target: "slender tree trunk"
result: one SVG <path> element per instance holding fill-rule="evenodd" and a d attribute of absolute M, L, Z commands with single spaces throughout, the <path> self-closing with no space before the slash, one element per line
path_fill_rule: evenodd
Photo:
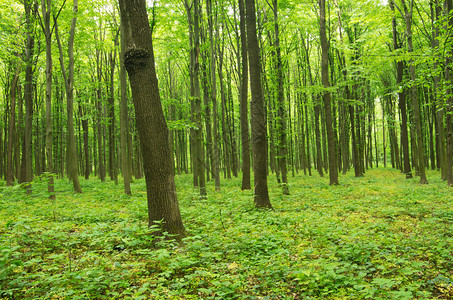
<path fill-rule="evenodd" d="M 213 19 L 212 4 L 211 0 L 206 1 L 206 6 L 208 17 L 209 32 L 210 44 L 210 64 L 211 86 L 211 95 L 213 123 L 213 143 L 211 159 L 211 166 L 212 174 L 214 178 L 215 186 L 215 191 L 220 191 L 219 159 L 218 136 L 218 124 L 217 101 L 217 93 L 216 70 L 216 50 L 214 36 L 214 25 Z"/>
<path fill-rule="evenodd" d="M 336 157 L 335 142 L 333 128 L 332 123 L 331 100 L 331 96 L 329 91 L 325 90 L 323 93 L 323 98 L 325 114 L 326 127 L 327 135 L 329 166 L 329 176 L 331 185 L 338 185 L 338 170 L 336 166 Z M 321 63 L 322 73 L 322 82 L 325 89 L 327 89 L 330 87 L 328 66 L 328 57 L 329 47 L 326 34 L 326 20 L 325 15 L 326 13 L 325 0 L 319 0 L 320 10 L 320 33 L 322 53 L 322 59 Z"/>
<path fill-rule="evenodd" d="M 200 26 L 201 8 L 198 0 L 194 0 L 191 6 L 185 1 L 185 6 L 187 11 L 191 43 L 190 58 L 190 69 L 191 93 L 191 105 L 192 119 L 196 127 L 191 133 L 191 153 L 194 178 L 194 187 L 199 187 L 201 197 L 206 197 L 206 192 L 204 166 L 203 135 L 201 116 L 201 108 L 200 85 L 199 76 L 200 68 L 199 64 L 200 44 Z"/>
<path fill-rule="evenodd" d="M 441 177 L 443 180 L 447 180 L 447 166 L 445 129 L 444 122 L 444 116 L 445 110 L 443 108 L 444 104 L 444 100 L 441 93 L 440 82 L 440 76 L 436 74 L 433 78 L 434 88 L 433 94 L 435 100 L 433 103 L 433 108 L 435 111 L 434 120 L 435 118 L 436 143 L 438 163 L 436 164 L 441 171 Z M 430 1 L 432 18 L 432 42 L 431 46 L 434 52 L 438 51 L 439 43 L 438 39 L 439 33 L 439 26 L 437 26 L 441 12 L 441 8 L 438 0 Z M 436 59 L 433 68 L 435 70 L 439 69 L 439 63 Z"/>
<path fill-rule="evenodd" d="M 86 180 L 88 180 L 90 175 L 91 167 L 90 161 L 89 144 L 89 132 L 88 119 L 86 113 L 86 106 L 84 105 L 79 105 L 79 115 L 80 115 L 83 134 L 83 151 L 84 157 L 83 159 L 85 163 L 83 168 L 84 172 L 84 176 Z"/>
<path fill-rule="evenodd" d="M 20 63 L 18 63 L 16 67 L 14 76 L 11 84 L 10 93 L 10 114 L 8 126 L 8 133 L 7 156 L 6 182 L 6 186 L 12 186 L 14 183 L 14 167 L 13 154 L 15 146 L 15 142 L 17 137 L 15 133 L 16 121 L 15 123 L 16 115 L 16 98 L 18 86 L 19 77 L 20 73 Z"/>
<path fill-rule="evenodd" d="M 203 47 L 201 52 L 202 62 L 200 65 L 201 67 L 201 81 L 203 94 L 204 116 L 204 121 L 206 136 L 206 150 L 205 163 L 206 181 L 210 181 L 212 161 L 213 152 L 212 149 L 212 124 L 211 120 L 210 93 L 210 89 L 208 85 L 208 73 L 207 50 Z M 203 46 L 206 42 L 206 34 L 202 30 L 201 39 L 201 43 Z M 174 98 L 171 95 L 170 98 Z M 213 178 L 215 177 L 213 174 Z"/>
<path fill-rule="evenodd" d="M 403 86 L 398 95 L 399 101 L 398 105 L 400 109 L 401 117 L 401 143 L 402 151 L 403 169 L 403 173 L 405 173 L 407 179 L 412 178 L 411 168 L 410 164 L 409 147 L 408 135 L 407 124 L 406 99 L 406 92 Z M 398 41 L 398 36 L 396 19 L 394 16 L 392 20 L 393 34 L 393 41 L 394 51 L 401 48 Z M 404 65 L 402 61 L 397 61 L 397 85 L 401 85 L 403 78 Z M 394 11 L 394 1 L 392 0 L 389 3 L 392 11 Z"/>
<path fill-rule="evenodd" d="M 425 168 L 424 147 L 422 128 L 421 124 L 420 107 L 418 93 L 418 87 L 416 81 L 415 65 L 412 59 L 409 62 L 409 71 L 412 83 L 411 86 L 411 101 L 413 110 L 415 126 L 416 137 L 417 157 L 418 164 L 420 177 L 420 183 L 424 184 L 428 183 L 426 176 Z M 413 52 L 413 44 L 412 37 L 413 39 L 412 28 L 412 14 L 413 10 L 414 0 L 411 0 L 409 10 L 404 0 L 402 0 L 405 16 L 407 38 L 408 50 L 409 54 Z"/>
<path fill-rule="evenodd" d="M 77 193 L 82 193 L 78 173 L 78 161 L 74 129 L 73 104 L 73 98 L 74 66 L 74 55 L 73 48 L 78 7 L 78 0 L 73 0 L 73 13 L 74 15 L 71 22 L 68 44 L 68 54 L 69 62 L 67 72 L 64 64 L 63 51 L 59 35 L 56 17 L 54 15 L 55 31 L 60 54 L 60 64 L 65 83 L 67 102 L 67 119 L 68 141 L 67 149 L 68 167 L 68 174 L 73 183 L 74 191 Z"/>
<path fill-rule="evenodd" d="M 32 169 L 32 137 L 33 115 L 33 67 L 35 40 L 33 30 L 33 19 L 35 18 L 35 14 L 37 10 L 37 4 L 31 0 L 25 0 L 24 5 L 26 24 L 26 37 L 25 60 L 25 82 L 24 89 L 25 111 L 25 124 L 22 156 L 21 169 L 21 175 L 19 181 L 21 183 L 26 183 L 27 194 L 31 194 L 31 183 L 33 178 Z"/>
<path fill-rule="evenodd" d="M 23 136 L 23 119 L 24 121 L 23 112 L 23 106 L 22 87 L 19 81 L 17 87 L 17 92 L 18 100 L 17 105 L 18 113 L 17 111 L 18 117 L 18 121 L 16 122 L 15 137 L 14 141 L 15 141 L 14 157 L 15 169 L 15 176 L 20 183 L 21 161 L 21 147 L 23 147 L 23 144 L 21 145 L 24 139 Z"/>
<path fill-rule="evenodd" d="M 225 165 L 224 172 L 224 177 L 230 180 L 231 176 L 231 162 L 230 158 L 231 148 L 230 142 L 228 138 L 227 117 L 226 115 L 227 113 L 227 93 L 225 90 L 225 80 L 223 76 L 224 56 L 224 43 L 218 51 L 218 57 L 219 55 L 218 64 L 219 62 L 218 71 L 220 85 L 221 103 L 221 128 L 223 140 L 223 150 L 224 167 Z"/>
<path fill-rule="evenodd" d="M 317 171 L 322 178 L 324 175 L 322 164 L 322 156 L 321 141 L 321 137 L 319 125 L 320 107 L 320 100 L 318 94 L 312 95 L 312 99 L 314 103 L 314 125 L 315 143 L 316 153 L 313 154 L 314 158 L 313 158 Z M 310 85 L 313 86 L 314 82 L 312 76 L 311 66 L 309 58 L 309 40 L 308 38 L 305 45 L 305 38 L 302 38 L 303 46 L 305 51 L 305 55 L 307 67 L 308 76 Z M 307 114 L 308 114 L 306 107 L 306 122 L 308 122 Z M 309 136 L 307 133 L 307 141 L 309 141 Z M 311 164 L 309 162 L 309 168 L 311 168 Z M 306 132 L 309 132 L 307 127 Z M 308 127 L 308 123 L 306 126 Z M 309 143 L 306 144 L 309 145 Z"/>
<path fill-rule="evenodd" d="M 169 148 L 168 131 L 161 104 L 155 67 L 151 31 L 149 24 L 145 0 L 120 0 L 121 21 L 124 27 L 126 43 L 126 48 L 124 52 L 125 66 L 129 76 L 134 104 L 137 128 L 139 132 L 144 161 L 145 177 L 147 189 L 149 226 L 153 226 L 157 221 L 164 231 L 172 234 L 176 234 L 180 239 L 185 233 L 184 227 L 181 218 L 177 199 L 171 155 Z"/>
<path fill-rule="evenodd" d="M 242 183 L 241 188 L 242 190 L 251 189 L 250 167 L 250 145 L 249 134 L 248 111 L 248 63 L 247 48 L 246 25 L 245 15 L 244 0 L 238 0 L 239 4 L 241 45 L 241 61 L 242 61 L 240 93 L 240 113 L 241 135 L 242 157 Z"/>
<path fill-rule="evenodd" d="M 127 76 L 125 67 L 124 62 L 124 54 L 126 47 L 125 41 L 126 39 L 125 35 L 123 21 L 120 24 L 121 43 L 120 66 L 120 88 L 121 92 L 120 105 L 120 148 L 121 154 L 122 172 L 124 184 L 124 191 L 126 195 L 131 195 L 131 189 L 130 185 L 131 181 L 131 157 L 132 153 L 129 150 L 129 140 L 128 135 L 129 127 L 128 110 L 127 87 Z"/>
<path fill-rule="evenodd" d="M 109 164 L 109 171 L 110 179 L 116 183 L 118 183 L 116 155 L 115 130 L 115 108 L 114 85 L 115 85 L 114 78 L 115 72 L 117 51 L 118 43 L 119 29 L 117 29 L 114 41 L 114 50 L 109 53 L 110 74 L 109 82 L 109 86 L 108 111 L 108 117 L 109 121 L 108 126 L 108 132 Z"/>
<path fill-rule="evenodd" d="M 283 76 L 283 70 L 281 53 L 278 20 L 278 4 L 277 0 L 273 0 L 274 25 L 275 35 L 275 50 L 276 60 L 277 82 L 277 108 L 278 120 L 277 124 L 278 146 L 278 156 L 279 164 L 278 162 L 282 180 L 282 193 L 286 195 L 290 195 L 287 176 L 287 145 L 286 122 L 286 116 L 285 111 L 286 107 L 284 95 Z"/>
<path fill-rule="evenodd" d="M 446 163 L 446 171 L 447 183 L 449 186 L 453 186 L 453 89 L 450 87 L 453 82 L 453 66 L 452 68 L 453 60 L 453 47 L 449 44 L 447 59 L 446 58 L 445 79 L 449 82 L 450 86 L 448 90 L 448 93 L 445 105 L 446 109 Z M 453 27 L 453 19 L 451 16 L 453 9 L 453 0 L 446 0 L 446 6 L 448 18 L 448 25 L 450 29 Z"/>
<path fill-rule="evenodd" d="M 197 160 L 196 169 L 200 191 L 200 197 L 206 197 L 205 174 L 205 166 L 203 142 L 203 130 L 201 112 L 201 99 L 199 75 L 200 71 L 199 57 L 200 51 L 200 30 L 201 6 L 197 0 L 194 0 L 193 4 L 194 12 L 194 45 L 193 52 L 194 58 L 193 71 L 192 71 L 194 83 L 194 92 L 193 99 L 194 97 L 195 117 L 196 130 L 195 134 L 196 152 L 195 159 Z"/>

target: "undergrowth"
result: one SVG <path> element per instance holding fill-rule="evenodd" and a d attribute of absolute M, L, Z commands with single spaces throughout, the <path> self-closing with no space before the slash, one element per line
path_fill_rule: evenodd
<path fill-rule="evenodd" d="M 47 198 L 45 182 L 33 182 L 33 195 L 26 195 L 22 188 L 0 186 L 0 299 L 453 299 L 453 192 L 438 177 L 438 172 L 428 173 L 429 185 L 420 185 L 414 180 L 406 180 L 399 172 L 388 169 L 373 169 L 360 179 L 348 174 L 340 178 L 341 186 L 329 186 L 326 178 L 298 175 L 290 180 L 291 195 L 283 196 L 273 177 L 269 177 L 270 196 L 274 210 L 258 210 L 253 207 L 252 191 L 240 191 L 240 179 L 222 180 L 222 192 L 214 192 L 214 186 L 208 184 L 208 199 L 200 199 L 192 186 L 191 175 L 177 176 L 178 197 L 185 226 L 188 234 L 181 245 L 166 237 L 156 238 L 147 227 L 147 212 L 144 180 L 136 180 L 132 185 L 133 197 L 122 194 L 122 186 L 94 179 L 82 181 L 83 194 L 73 194 L 71 184 L 65 180 L 56 180 L 57 198 L 53 201 Z"/>

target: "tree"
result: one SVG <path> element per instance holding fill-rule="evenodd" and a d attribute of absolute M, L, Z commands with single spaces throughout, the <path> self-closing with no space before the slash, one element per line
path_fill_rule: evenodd
<path fill-rule="evenodd" d="M 200 81 L 200 30 L 201 8 L 198 0 L 194 0 L 190 6 L 186 0 L 184 1 L 187 13 L 189 26 L 189 33 L 191 42 L 190 57 L 190 90 L 192 114 L 192 119 L 196 127 L 192 129 L 192 155 L 194 186 L 198 186 L 200 190 L 200 197 L 206 197 L 205 172 L 204 174 L 205 167 L 203 140 L 203 132 L 201 112 Z"/>
<path fill-rule="evenodd" d="M 52 70 L 52 32 L 50 26 L 50 21 L 52 4 L 51 0 L 42 0 L 41 5 L 43 22 L 42 25 L 45 37 L 46 49 L 46 92 L 45 96 L 46 100 L 46 110 L 45 114 L 46 118 L 46 144 L 45 148 L 46 158 L 46 170 L 48 173 L 48 191 L 50 199 L 55 199 L 54 185 L 53 166 L 52 143 Z"/>
<path fill-rule="evenodd" d="M 206 0 L 206 7 L 208 18 L 209 31 L 210 47 L 210 63 L 211 85 L 211 98 L 213 114 L 213 146 L 211 150 L 211 164 L 212 174 L 214 178 L 215 184 L 215 190 L 220 191 L 219 161 L 218 136 L 217 106 L 216 69 L 215 49 L 214 30 L 212 4 L 212 0 Z"/>
<path fill-rule="evenodd" d="M 273 0 L 273 7 L 275 35 L 275 54 L 277 77 L 277 112 L 278 118 L 277 122 L 278 148 L 278 167 L 282 177 L 282 193 L 289 196 L 289 189 L 287 175 L 287 144 L 286 121 L 286 115 L 285 110 L 286 110 L 283 81 L 283 70 L 281 53 L 279 28 L 278 19 L 278 0 Z"/>
<path fill-rule="evenodd" d="M 402 167 L 407 179 L 412 178 L 409 153 L 409 147 L 408 136 L 407 123 L 406 100 L 406 92 L 404 87 L 401 87 L 398 96 L 399 101 L 398 104 L 401 114 L 401 144 L 403 155 L 403 162 Z M 401 48 L 398 39 L 397 25 L 395 16 L 392 20 L 393 36 L 393 50 L 395 51 Z M 403 61 L 397 61 L 397 84 L 400 85 L 403 79 L 404 66 Z M 394 11 L 394 1 L 392 0 L 389 3 L 391 10 Z"/>
<path fill-rule="evenodd" d="M 242 184 L 241 186 L 242 190 L 251 189 L 250 178 L 250 146 L 249 133 L 248 110 L 248 63 L 247 48 L 246 25 L 245 15 L 244 0 L 238 0 L 239 4 L 240 26 L 241 61 L 241 73 L 240 98 L 240 113 L 241 135 L 242 157 Z"/>
<path fill-rule="evenodd" d="M 445 108 L 446 106 L 446 156 L 447 164 L 446 162 L 447 172 L 446 170 L 447 178 L 447 182 L 449 186 L 453 186 L 453 120 L 453 89 L 451 86 L 453 82 L 453 66 L 452 68 L 453 60 L 453 47 L 450 42 L 446 61 L 445 74 L 445 79 L 450 82 L 446 84 L 449 85 L 447 98 Z M 446 0 L 445 2 L 446 10 L 448 18 L 448 26 L 450 31 L 453 26 L 453 18 L 452 14 L 453 10 L 453 0 Z"/>
<path fill-rule="evenodd" d="M 424 184 L 428 183 L 426 176 L 425 167 L 424 150 L 424 146 L 422 130 L 420 116 L 420 107 L 419 102 L 418 87 L 416 83 L 416 73 L 414 60 L 410 58 L 409 65 L 409 70 L 411 81 L 411 100 L 414 117 L 416 137 L 416 151 L 419 171 L 420 177 L 420 183 Z M 404 13 L 400 11 L 405 20 L 407 44 L 409 53 L 413 53 L 413 44 L 412 21 L 413 8 L 414 4 L 414 0 L 410 0 L 409 9 L 404 0 L 402 0 L 402 4 Z"/>
<path fill-rule="evenodd" d="M 246 0 L 247 43 L 250 65 L 250 80 L 252 96 L 251 107 L 251 123 L 253 150 L 254 192 L 255 207 L 272 208 L 269 198 L 267 180 L 267 160 L 266 149 L 267 147 L 265 113 L 261 82 L 261 72 L 260 51 L 257 36 L 256 23 L 255 0 Z"/>
<path fill-rule="evenodd" d="M 18 182 L 23 183 L 27 183 L 26 185 L 27 193 L 31 193 L 31 182 L 33 177 L 32 168 L 32 134 L 33 112 L 33 78 L 34 72 L 33 68 L 34 60 L 35 40 L 34 33 L 34 24 L 35 14 L 37 10 L 37 3 L 31 0 L 25 0 L 24 3 L 26 30 L 25 65 L 25 84 L 24 88 L 25 110 L 25 127 L 23 141 L 23 146 L 20 177 Z"/>
<path fill-rule="evenodd" d="M 149 226 L 161 221 L 162 229 L 171 234 L 176 234 L 180 238 L 184 235 L 185 231 L 180 214 L 178 201 L 177 201 L 173 167 L 169 143 L 169 135 L 161 104 L 155 67 L 152 38 L 146 7 L 146 0 L 119 0 L 121 20 L 124 27 L 125 39 L 124 63 L 129 76 L 135 112 L 137 128 L 140 136 L 140 143 L 143 157 L 143 161 L 147 191 Z"/>
<path fill-rule="evenodd" d="M 329 164 L 329 176 L 331 185 L 338 185 L 338 170 L 336 164 L 336 155 L 334 134 L 333 130 L 332 121 L 331 102 L 330 91 L 327 89 L 330 87 L 328 67 L 328 59 L 329 47 L 326 34 L 326 20 L 325 15 L 326 13 L 325 0 L 319 0 L 320 10 L 320 32 L 321 46 L 322 54 L 321 52 L 322 83 L 324 87 L 323 96 L 323 101 L 324 105 L 326 126 L 327 134 L 328 150 Z"/>
<path fill-rule="evenodd" d="M 19 59 L 17 58 L 16 66 L 11 85 L 10 90 L 10 115 L 8 127 L 7 159 L 6 180 L 6 186 L 12 186 L 14 182 L 14 168 L 13 154 L 15 138 L 15 132 L 16 120 L 15 122 L 16 116 L 16 101 L 18 85 L 19 78 L 21 66 Z"/>
<path fill-rule="evenodd" d="M 57 17 L 54 15 L 55 32 L 60 55 L 60 65 L 64 80 L 64 84 L 66 92 L 67 108 L 67 133 L 68 137 L 67 150 L 68 175 L 70 180 L 72 180 L 75 193 L 82 193 L 78 173 L 78 159 L 75 136 L 74 129 L 73 104 L 74 99 L 74 49 L 73 47 L 74 43 L 75 29 L 77 20 L 78 4 L 78 0 L 73 0 L 73 17 L 71 21 L 67 51 L 69 60 L 67 70 L 64 63 L 63 50 L 58 29 Z"/>
<path fill-rule="evenodd" d="M 128 144 L 128 128 L 129 126 L 127 92 L 127 77 L 126 70 L 124 64 L 124 52 L 126 47 L 125 42 L 126 38 L 125 36 L 123 23 L 120 24 L 121 40 L 120 70 L 120 87 L 121 91 L 120 106 L 120 144 L 121 154 L 122 172 L 124 184 L 124 191 L 127 195 L 131 195 L 131 191 L 130 184 L 131 179 L 130 164 L 131 162 Z"/>

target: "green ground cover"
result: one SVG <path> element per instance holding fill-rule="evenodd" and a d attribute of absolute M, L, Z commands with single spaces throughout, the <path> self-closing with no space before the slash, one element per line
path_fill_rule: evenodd
<path fill-rule="evenodd" d="M 386 169 L 373 169 L 362 178 L 354 178 L 352 173 L 340 177 L 341 186 L 328 186 L 328 178 L 299 175 L 290 179 L 291 196 L 282 196 L 273 176 L 269 177 L 270 194 L 274 211 L 254 209 L 251 191 L 240 191 L 240 179 L 222 180 L 222 192 L 213 192 L 214 188 L 208 184 L 208 199 L 199 200 L 191 185 L 191 175 L 183 175 L 176 178 L 181 211 L 188 235 L 183 245 L 164 239 L 154 239 L 147 226 L 145 182 L 139 179 L 132 184 L 133 196 L 123 196 L 121 184 L 94 180 L 82 181 L 83 194 L 73 195 L 71 184 L 65 180 L 57 180 L 57 199 L 53 202 L 47 199 L 45 182 L 36 181 L 33 186 L 34 194 L 28 197 L 20 187 L 0 187 L 0 299 L 284 299 L 453 299 L 453 190 L 439 180 L 437 172 L 428 172 L 429 185 L 419 185 L 416 180 L 407 180 L 397 171 Z"/>

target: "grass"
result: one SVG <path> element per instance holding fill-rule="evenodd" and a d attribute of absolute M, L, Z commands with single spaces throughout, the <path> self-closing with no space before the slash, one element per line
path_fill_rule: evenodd
<path fill-rule="evenodd" d="M 453 299 L 453 191 L 439 178 L 438 172 L 428 172 L 429 185 L 421 185 L 415 180 L 406 180 L 397 170 L 379 169 L 368 170 L 365 177 L 356 178 L 350 173 L 340 178 L 341 186 L 328 186 L 328 178 L 299 175 L 290 179 L 291 196 L 283 196 L 272 174 L 269 178 L 270 197 L 275 210 L 258 210 L 253 207 L 252 191 L 240 191 L 240 179 L 222 180 L 222 192 L 214 192 L 214 185 L 208 185 L 208 198 L 200 200 L 191 185 L 191 175 L 177 176 L 178 197 L 184 222 L 188 235 L 182 246 L 163 238 L 156 241 L 147 227 L 145 180 L 136 180 L 132 185 L 133 197 L 122 194 L 122 186 L 96 180 L 82 180 L 83 194 L 73 194 L 71 184 L 65 180 L 57 180 L 57 200 L 47 200 L 46 183 L 38 180 L 33 185 L 34 193 L 29 197 L 21 187 L 0 187 L 0 298 L 11 299 Z"/>

